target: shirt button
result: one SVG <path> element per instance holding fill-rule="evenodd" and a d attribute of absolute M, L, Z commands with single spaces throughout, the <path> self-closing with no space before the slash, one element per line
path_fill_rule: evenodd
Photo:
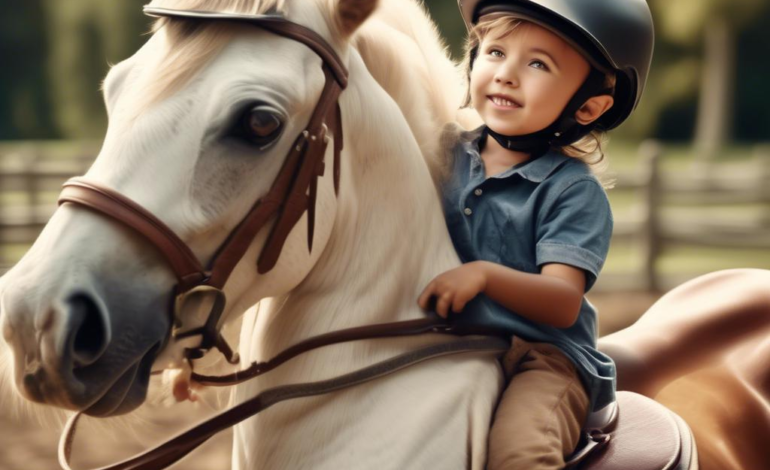
<path fill-rule="evenodd" d="M 474 194 L 477 196 L 481 196 L 483 192 L 482 189 L 478 188 L 479 189 L 475 189 Z"/>
<path fill-rule="evenodd" d="M 464 210 L 464 214 L 468 216 L 472 215 L 472 210 L 469 208 L 465 208 Z"/>

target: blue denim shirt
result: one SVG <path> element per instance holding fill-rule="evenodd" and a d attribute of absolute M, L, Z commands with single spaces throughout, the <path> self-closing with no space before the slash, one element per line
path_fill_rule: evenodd
<path fill-rule="evenodd" d="M 484 163 L 480 156 L 479 144 L 483 127 L 463 135 L 453 152 L 452 174 L 442 188 L 444 209 L 448 228 L 455 247 L 462 261 L 487 260 L 527 273 L 539 273 L 541 266 L 547 263 L 562 263 L 582 269 L 586 274 L 586 292 L 592 287 L 602 267 L 608 251 L 613 225 L 613 220 L 606 193 L 587 165 L 579 160 L 551 151 L 538 158 L 510 168 L 502 173 L 486 178 Z M 550 343 L 561 349 L 574 363 L 586 387 L 593 412 L 614 401 L 616 371 L 612 359 L 597 350 L 597 312 L 584 296 L 577 322 L 571 327 L 562 329 L 531 321 L 507 309 L 481 293 L 466 305 L 463 315 L 457 315 L 456 321 L 495 327 L 529 341 Z"/>

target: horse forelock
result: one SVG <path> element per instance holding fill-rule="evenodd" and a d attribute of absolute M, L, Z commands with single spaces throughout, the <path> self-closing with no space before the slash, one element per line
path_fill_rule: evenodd
<path fill-rule="evenodd" d="M 188 83 L 232 38 L 235 32 L 231 25 L 216 21 L 206 22 L 161 18 L 153 24 L 152 33 L 164 33 L 164 43 L 154 62 L 162 66 L 153 74 L 151 81 L 144 86 L 141 98 L 131 106 L 135 111 L 129 114 L 136 117 L 149 107 L 165 99 Z M 272 14 L 288 15 L 289 6 L 287 0 L 153 0 L 149 6 L 173 9 L 221 12 L 253 15 Z M 322 4 L 319 0 L 307 0 L 307 6 Z M 319 29 L 322 25 L 307 25 L 314 29 Z"/>

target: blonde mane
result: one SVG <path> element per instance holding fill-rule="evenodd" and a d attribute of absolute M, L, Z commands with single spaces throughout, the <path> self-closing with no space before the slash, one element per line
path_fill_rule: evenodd
<path fill-rule="evenodd" d="M 166 37 L 165 50 L 159 55 L 157 64 L 162 64 L 143 89 L 143 96 L 135 105 L 131 116 L 135 118 L 149 107 L 165 99 L 175 90 L 179 90 L 232 39 L 235 32 L 231 25 L 219 22 L 204 22 L 170 21 L 165 18 L 159 18 L 153 25 L 152 30 L 154 34 L 164 28 Z M 284 13 L 286 0 L 153 0 L 149 6 L 173 9 L 189 10 L 212 11 L 254 15 L 276 13 Z"/>
<path fill-rule="evenodd" d="M 435 181 L 443 170 L 442 130 L 447 124 L 456 122 L 463 94 L 463 76 L 461 70 L 450 58 L 448 50 L 429 14 L 421 2 L 409 0 L 381 0 L 378 10 L 359 30 L 353 39 L 353 45 L 360 53 L 371 74 L 396 102 L 407 120 Z"/>

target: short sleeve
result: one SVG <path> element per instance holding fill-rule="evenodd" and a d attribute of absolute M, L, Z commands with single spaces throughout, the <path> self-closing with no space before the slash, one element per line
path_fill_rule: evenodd
<path fill-rule="evenodd" d="M 585 178 L 571 184 L 559 194 L 554 202 L 545 208 L 545 213 L 540 217 L 536 232 L 537 241 L 536 250 L 536 262 L 538 266 L 550 263 L 560 263 L 583 269 L 586 273 L 586 292 L 593 286 L 604 263 L 608 252 L 613 226 L 613 220 L 608 199 L 604 190 L 597 181 L 591 178 Z"/>

